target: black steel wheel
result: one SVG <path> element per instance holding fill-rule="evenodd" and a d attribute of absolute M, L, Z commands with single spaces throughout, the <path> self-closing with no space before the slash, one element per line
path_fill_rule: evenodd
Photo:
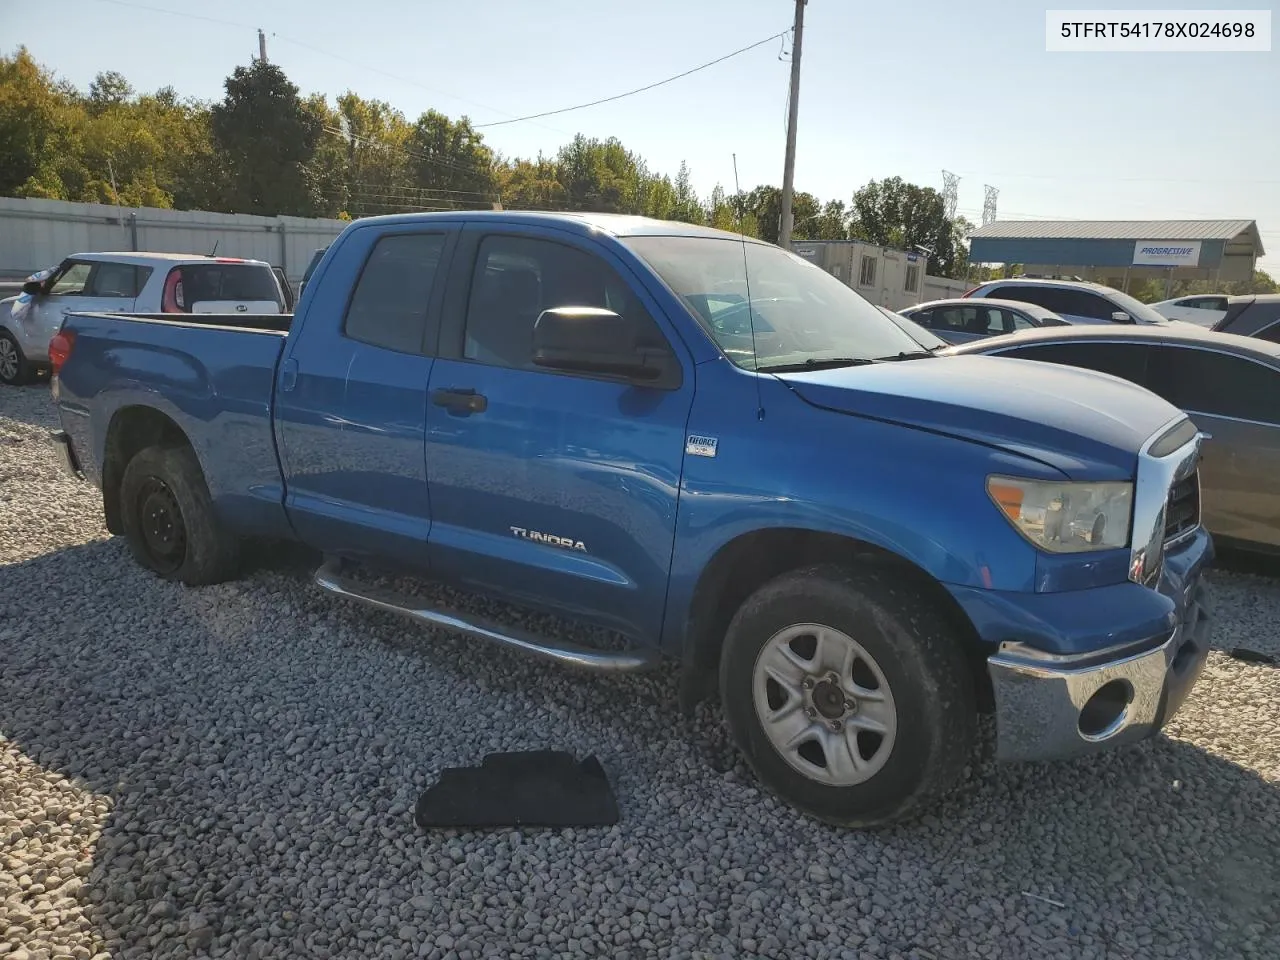
<path fill-rule="evenodd" d="M 170 488 L 159 478 L 152 476 L 144 480 L 137 492 L 135 508 L 141 524 L 142 541 L 154 570 L 162 574 L 170 574 L 179 570 L 185 560 L 187 549 L 187 532 L 180 504 Z"/>
<path fill-rule="evenodd" d="M 198 586 L 234 579 L 238 569 L 239 539 L 218 520 L 200 464 L 190 446 L 150 446 L 133 457 L 125 468 L 120 487 L 120 505 L 124 531 L 136 562 L 165 579 Z"/>

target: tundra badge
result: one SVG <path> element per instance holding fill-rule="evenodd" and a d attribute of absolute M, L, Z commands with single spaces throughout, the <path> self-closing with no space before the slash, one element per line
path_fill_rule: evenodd
<path fill-rule="evenodd" d="M 577 551 L 586 552 L 585 544 L 581 541 L 576 541 L 571 538 L 556 536 L 511 525 L 510 530 L 513 535 L 519 538 L 547 544 Z"/>

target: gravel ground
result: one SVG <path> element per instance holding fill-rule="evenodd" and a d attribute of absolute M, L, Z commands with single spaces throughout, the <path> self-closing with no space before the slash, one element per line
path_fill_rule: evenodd
<path fill-rule="evenodd" d="M 43 430 L 55 422 L 47 387 L 0 390 L 0 957 L 34 960 L 154 957 L 552 957 L 1207 958 L 1280 956 L 1280 667 L 1243 663 L 1215 651 L 1198 690 L 1164 735 L 1122 752 L 1072 763 L 994 766 L 988 745 L 957 796 L 920 823 L 872 833 L 842 832 L 812 823 L 760 792 L 727 746 L 718 710 L 679 720 L 673 670 L 640 679 L 585 677 L 413 627 L 326 596 L 308 582 L 304 557 L 264 555 L 243 582 L 196 590 L 165 584 L 140 571 L 104 528 L 97 492 L 60 476 Z M 412 821 L 414 801 L 442 767 L 477 762 L 486 751 L 556 747 L 599 756 L 615 784 L 624 818 L 614 829 L 424 833 Z M 1217 571 L 1220 644 L 1280 653 L 1280 580 Z"/>

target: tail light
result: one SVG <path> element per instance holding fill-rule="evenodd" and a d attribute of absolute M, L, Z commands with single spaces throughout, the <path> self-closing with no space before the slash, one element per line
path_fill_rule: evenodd
<path fill-rule="evenodd" d="M 186 313 L 183 293 L 182 274 L 181 268 L 175 268 L 166 276 L 162 297 L 162 313 Z"/>
<path fill-rule="evenodd" d="M 48 350 L 53 375 L 57 375 L 71 353 L 75 340 L 75 333 L 71 331 L 60 331 L 51 339 Z"/>
<path fill-rule="evenodd" d="M 962 294 L 962 298 L 968 298 L 979 289 L 980 289 L 981 285 L 969 289 Z"/>

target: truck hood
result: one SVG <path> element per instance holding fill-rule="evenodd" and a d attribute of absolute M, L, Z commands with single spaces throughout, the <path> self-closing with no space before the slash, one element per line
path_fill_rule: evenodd
<path fill-rule="evenodd" d="M 977 442 L 1033 458 L 1054 467 L 1073 479 L 1128 479 L 1133 477 L 1139 451 L 1155 432 L 1181 415 L 1178 409 L 1151 392 L 1113 376 L 1057 364 L 987 356 L 950 356 L 778 375 L 801 398 L 814 406 L 841 413 L 884 420 Z"/>

